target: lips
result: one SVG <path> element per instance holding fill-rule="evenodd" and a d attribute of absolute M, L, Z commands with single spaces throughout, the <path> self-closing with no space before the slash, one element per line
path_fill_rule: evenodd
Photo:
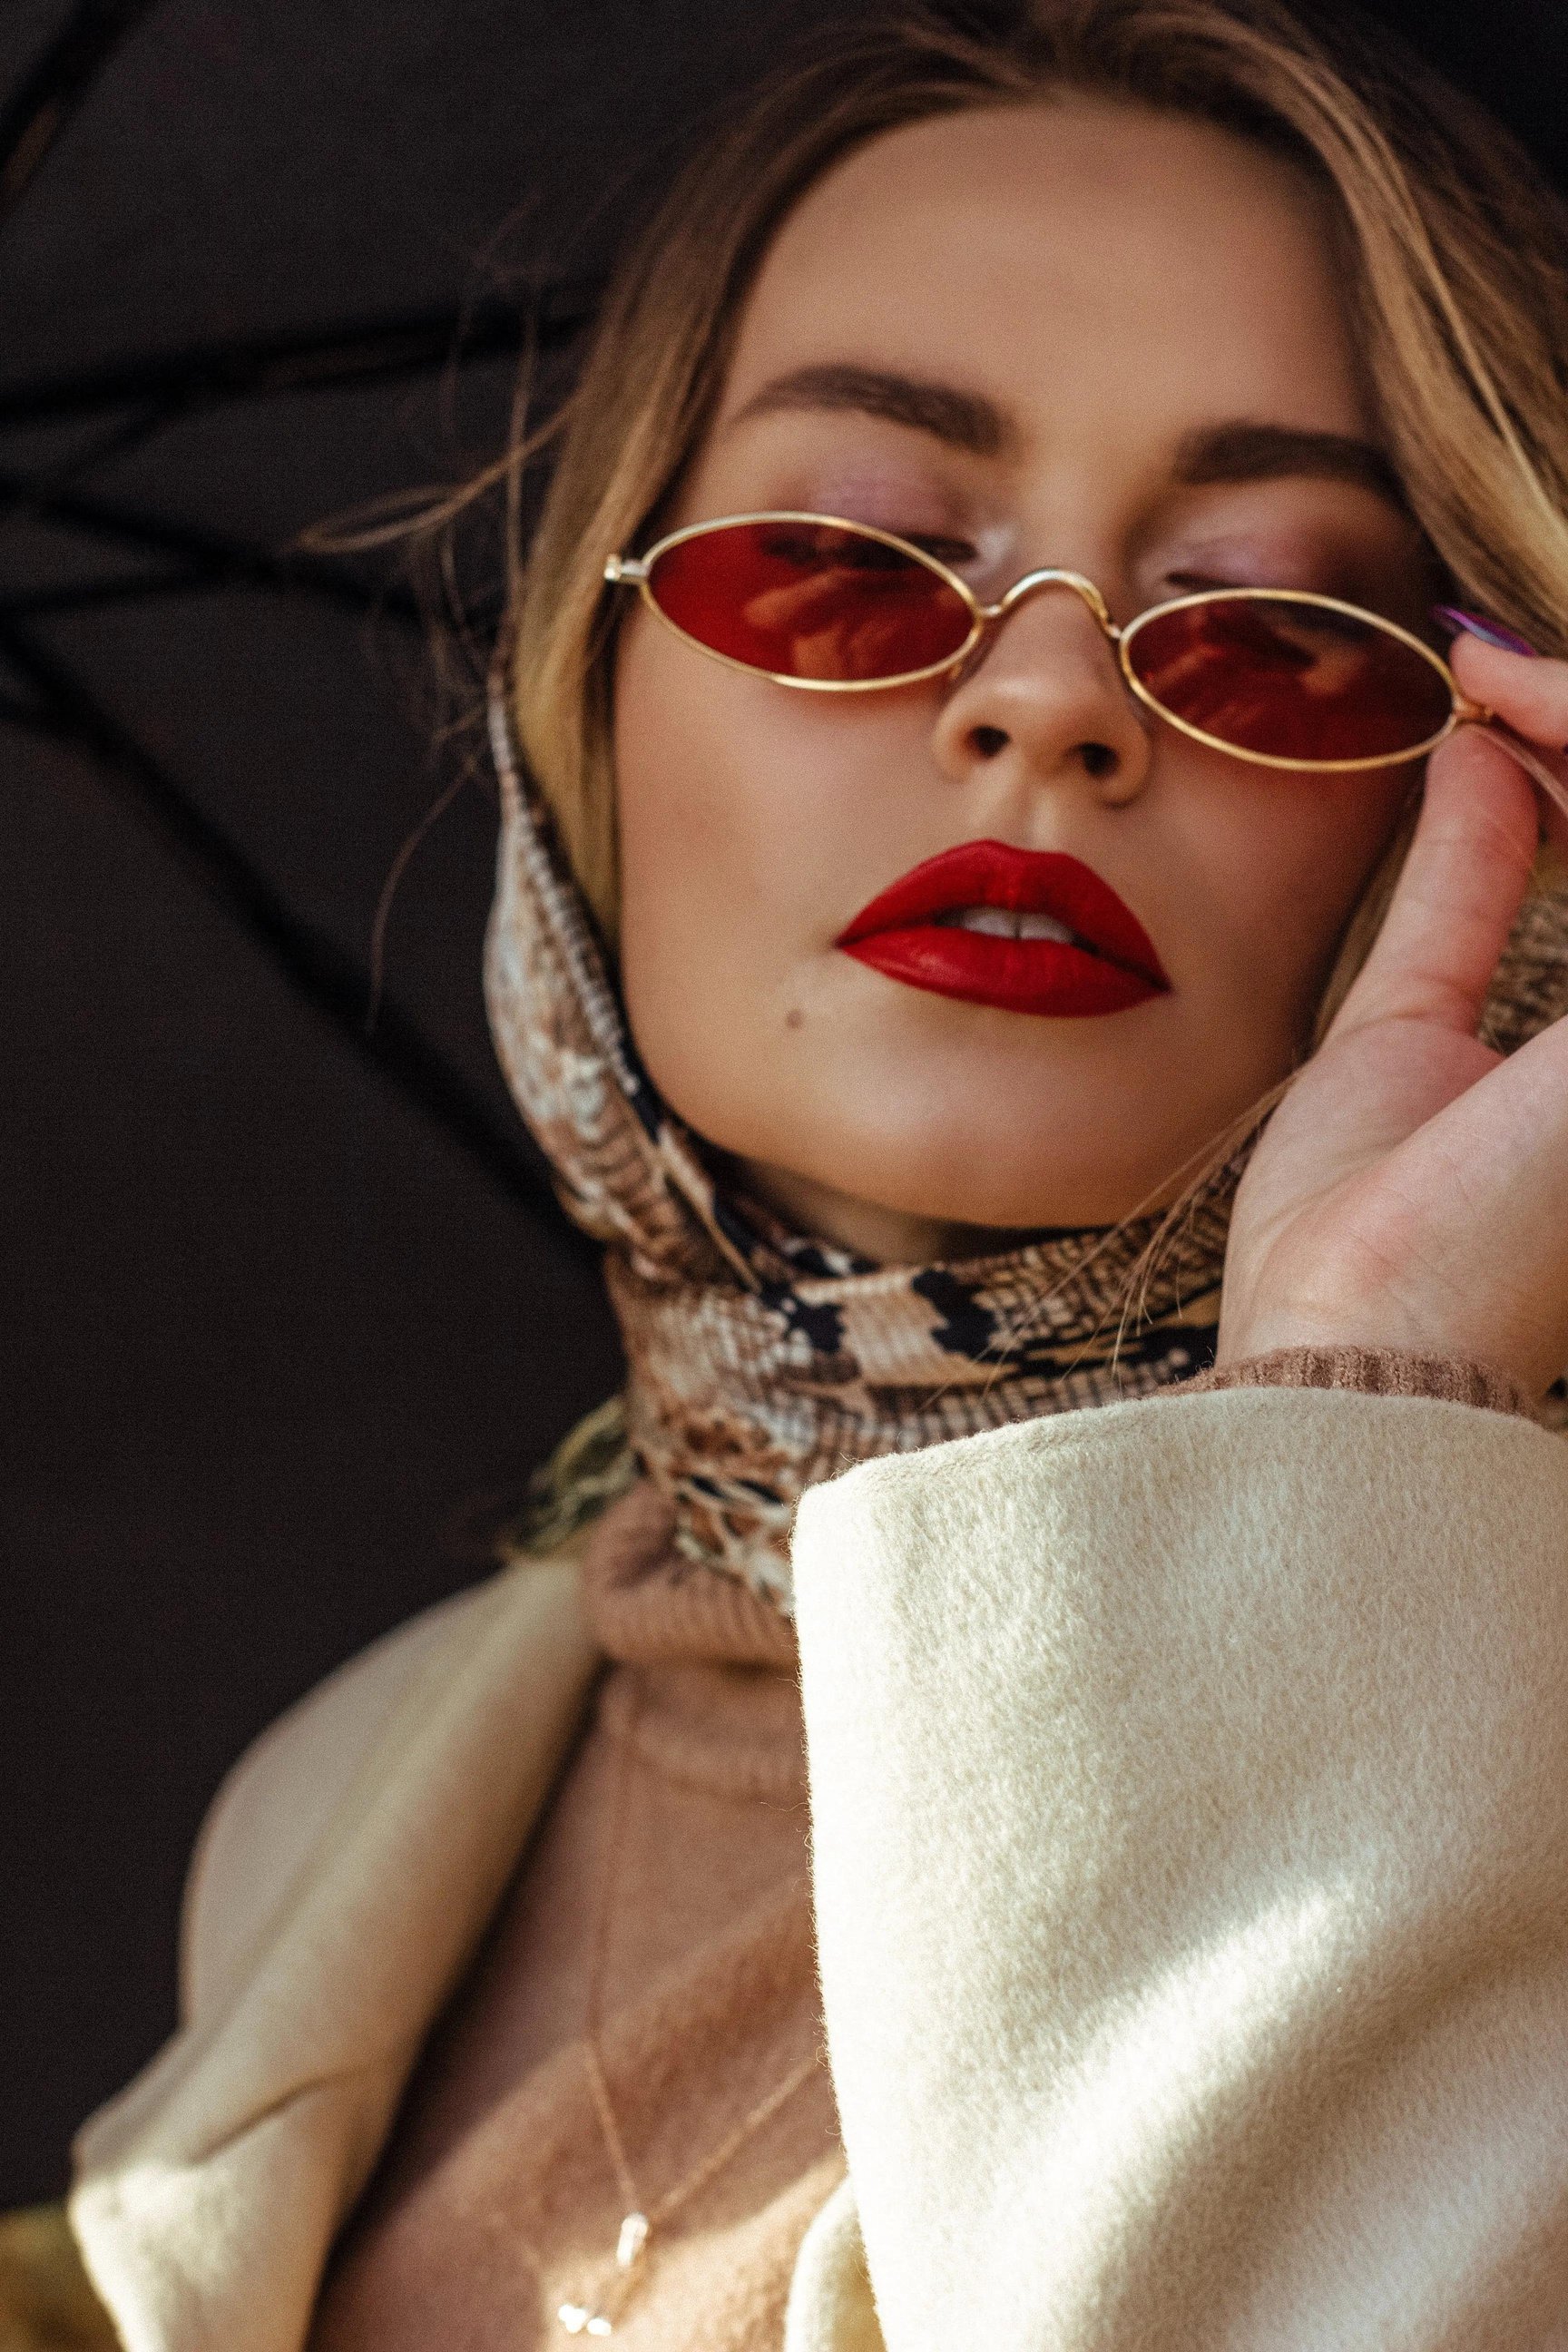
<path fill-rule="evenodd" d="M 1142 924 L 1109 885 L 1079 860 L 1063 853 L 1033 853 L 988 840 L 970 843 L 925 861 L 861 908 L 835 944 L 889 977 L 946 995 L 1016 1011 L 1068 1017 L 1121 1011 L 1171 989 L 1171 983 Z M 963 910 L 984 908 L 1017 917 L 1047 917 L 1073 935 L 1071 940 L 1004 936 L 961 928 L 952 919 Z"/>

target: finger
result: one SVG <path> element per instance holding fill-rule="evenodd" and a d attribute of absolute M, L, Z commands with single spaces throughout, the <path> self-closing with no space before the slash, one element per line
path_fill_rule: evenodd
<path fill-rule="evenodd" d="M 1490 1276 L 1488 1297 L 1472 1337 L 1458 1333 L 1453 1353 L 1494 1353 L 1486 1338 L 1500 1314 L 1511 1328 L 1513 1359 L 1527 1358 L 1527 1383 L 1537 1395 L 1562 1373 L 1568 1347 L 1563 1302 L 1568 1297 L 1568 1226 L 1562 1215 L 1563 1171 L 1568 1165 L 1568 1021 L 1560 1020 L 1523 1045 L 1457 1097 L 1401 1147 L 1401 1190 L 1438 1208 L 1425 1234 L 1422 1262 L 1430 1276 L 1451 1273 L 1453 1295 L 1479 1299 L 1474 1282 L 1479 1238 Z"/>
<path fill-rule="evenodd" d="M 1428 758 L 1421 814 L 1389 909 L 1368 957 L 1327 1034 L 1348 1034 L 1375 1020 L 1407 1019 L 1429 1022 L 1473 1036 L 1497 965 L 1530 879 L 1539 839 L 1533 789 L 1509 754 L 1477 728 L 1466 728 L 1451 738 Z"/>
<path fill-rule="evenodd" d="M 1528 739 L 1554 752 L 1568 750 L 1568 662 L 1510 652 L 1468 635 L 1458 638 L 1449 651 L 1449 665 L 1465 695 L 1491 708 Z"/>
<path fill-rule="evenodd" d="M 1544 836 L 1560 849 L 1568 849 L 1568 755 L 1549 753 L 1497 717 L 1484 722 L 1487 739 L 1503 747 L 1541 791 L 1540 818 Z"/>
<path fill-rule="evenodd" d="M 1542 791 L 1540 806 L 1545 837 L 1564 852 L 1568 851 L 1568 662 L 1511 652 L 1467 635 L 1456 640 L 1448 658 L 1463 691 L 1492 710 L 1527 746 L 1534 745 L 1551 775 L 1559 780 L 1555 790 L 1536 773 Z"/>

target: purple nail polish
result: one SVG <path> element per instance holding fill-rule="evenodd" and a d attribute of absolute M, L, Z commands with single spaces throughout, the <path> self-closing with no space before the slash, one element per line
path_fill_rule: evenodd
<path fill-rule="evenodd" d="M 1538 657 L 1538 649 L 1507 625 L 1460 608 L 1439 604 L 1432 608 L 1433 617 L 1456 630 L 1465 631 L 1484 642 L 1513 653 Z"/>

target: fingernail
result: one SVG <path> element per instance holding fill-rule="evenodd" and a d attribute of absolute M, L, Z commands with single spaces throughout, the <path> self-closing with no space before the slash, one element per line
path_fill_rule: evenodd
<path fill-rule="evenodd" d="M 1501 649 L 1539 658 L 1538 649 L 1507 625 L 1460 608 L 1439 604 L 1432 608 L 1433 617 L 1457 630 L 1461 630 Z"/>

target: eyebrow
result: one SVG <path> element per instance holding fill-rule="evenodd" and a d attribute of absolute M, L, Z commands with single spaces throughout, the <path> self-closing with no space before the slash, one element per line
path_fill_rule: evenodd
<path fill-rule="evenodd" d="M 1337 480 L 1370 489 L 1408 514 L 1408 499 L 1398 472 L 1386 453 L 1374 443 L 1353 436 L 1240 420 L 1194 432 L 1180 443 L 1173 475 L 1180 486 L 1194 487 L 1304 476 Z"/>
<path fill-rule="evenodd" d="M 984 458 L 1013 454 L 1021 440 L 1016 427 L 995 403 L 984 395 L 931 381 L 846 363 L 821 363 L 795 369 L 767 383 L 731 420 L 731 429 L 757 415 L 791 410 L 857 411 L 921 431 L 956 449 Z"/>
<path fill-rule="evenodd" d="M 846 363 L 826 362 L 803 366 L 770 381 L 735 415 L 729 430 L 758 415 L 794 410 L 853 411 L 910 427 L 971 456 L 992 459 L 1016 454 L 1024 436 L 1002 406 L 985 395 L 930 380 Z M 1182 488 L 1299 477 L 1334 479 L 1369 489 L 1408 514 L 1408 498 L 1392 460 L 1376 444 L 1353 436 L 1241 419 L 1194 431 L 1179 443 L 1172 478 Z"/>

